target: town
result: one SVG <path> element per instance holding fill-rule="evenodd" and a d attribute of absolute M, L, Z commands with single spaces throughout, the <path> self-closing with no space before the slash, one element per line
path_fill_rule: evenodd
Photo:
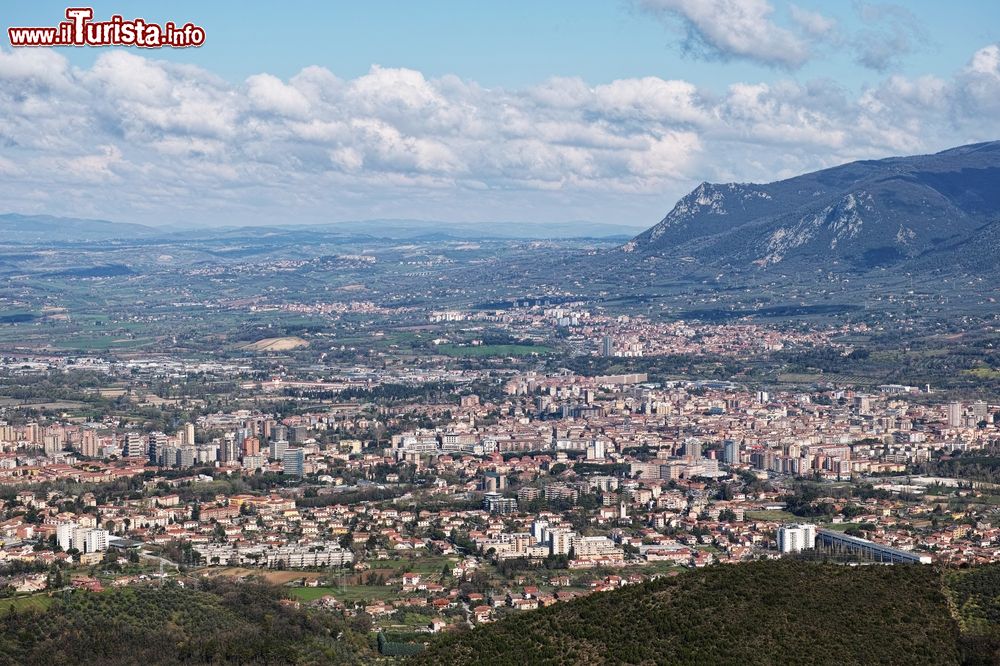
<path fill-rule="evenodd" d="M 489 623 L 510 614 L 705 566 L 784 557 L 855 558 L 959 566 L 997 561 L 1000 525 L 994 525 L 992 507 L 1000 486 L 945 471 L 949 461 L 989 454 L 1000 444 L 999 406 L 940 399 L 931 387 L 875 385 L 869 391 L 834 386 L 756 391 L 732 380 L 650 380 L 646 373 L 584 375 L 534 370 L 519 362 L 504 370 L 490 365 L 396 369 L 308 378 L 291 371 L 281 380 L 249 381 L 259 361 L 144 363 L 93 358 L 9 358 L 4 362 L 10 379 L 72 374 L 85 370 L 121 387 L 111 393 L 118 402 L 101 421 L 69 415 L 79 404 L 7 404 L 0 424 L 0 567 L 7 596 L 27 598 L 72 584 L 89 590 L 199 577 L 264 577 L 288 586 L 299 603 L 348 614 L 365 614 L 380 630 L 395 636 Z M 638 353 L 644 339 L 697 354 L 758 353 L 758 345 L 779 348 L 802 343 L 803 335 L 743 326 L 670 326 L 588 322 L 592 359 L 613 358 L 620 347 Z M 153 396 L 154 382 L 179 384 L 187 377 L 214 375 L 260 406 L 210 410 L 211 399 Z M 157 430 L 137 413 L 156 407 L 182 409 L 198 415 L 172 430 Z M 837 344 L 830 341 L 848 330 L 808 333 L 809 344 Z M 398 399 L 374 392 L 419 377 Z M 544 313 L 556 326 L 572 313 Z M 112 389 L 80 389 L 92 396 Z"/>

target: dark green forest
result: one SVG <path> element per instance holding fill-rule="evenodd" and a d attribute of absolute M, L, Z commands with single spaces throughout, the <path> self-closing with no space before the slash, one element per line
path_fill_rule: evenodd
<path fill-rule="evenodd" d="M 464 634 L 443 637 L 409 662 L 413 664 L 782 664 L 931 664 L 990 663 L 992 643 L 959 644 L 959 624 L 951 615 L 940 571 L 927 566 L 874 566 L 854 567 L 783 560 L 713 567 L 581 599 L 516 616 Z"/>
<path fill-rule="evenodd" d="M 114 666 L 161 664 L 342 664 L 370 662 L 375 656 L 369 645 L 366 627 L 358 619 L 352 624 L 336 613 L 300 610 L 285 600 L 281 589 L 261 582 L 201 581 L 196 589 L 186 589 L 174 583 L 161 587 L 132 587 L 106 590 L 98 593 L 80 590 L 61 593 L 47 610 L 11 610 L 0 617 L 0 664 L 98 664 Z"/>

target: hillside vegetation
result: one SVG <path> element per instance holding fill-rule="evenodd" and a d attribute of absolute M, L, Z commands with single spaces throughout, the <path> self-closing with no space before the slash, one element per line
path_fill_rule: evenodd
<path fill-rule="evenodd" d="M 305 612 L 284 601 L 282 589 L 259 582 L 204 581 L 196 591 L 173 584 L 163 587 L 130 587 L 99 592 L 68 591 L 59 595 L 46 610 L 9 611 L 0 617 L 0 664 L 101 664 L 105 665 L 226 663 L 231 664 L 301 664 L 368 663 L 374 657 L 365 634 L 347 625 L 343 619 L 329 612 Z"/>
<path fill-rule="evenodd" d="M 773 561 L 707 568 L 605 594 L 599 594 L 514 617 L 467 633 L 443 637 L 410 662 L 414 664 L 866 664 L 957 664 L 963 661 L 957 621 L 952 617 L 940 572 L 928 566 L 876 566 L 854 567 L 791 561 Z"/>

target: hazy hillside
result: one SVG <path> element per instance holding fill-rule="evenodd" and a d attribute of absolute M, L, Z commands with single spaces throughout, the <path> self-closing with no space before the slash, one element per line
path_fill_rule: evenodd
<path fill-rule="evenodd" d="M 6 240 L 18 242 L 58 242 L 98 241 L 115 239 L 126 240 L 149 237 L 158 233 L 155 228 L 138 224 L 119 223 L 101 220 L 69 218 L 44 215 L 24 215 L 11 213 L 0 215 L 0 232 Z"/>
<path fill-rule="evenodd" d="M 836 264 L 861 269 L 905 263 L 927 267 L 953 262 L 974 267 L 994 264 L 1000 225 L 1000 141 L 954 148 L 937 154 L 857 162 L 768 184 L 703 184 L 679 201 L 661 222 L 621 247 L 624 252 L 644 256 L 692 257 L 705 264 L 741 267 L 804 264 L 826 267 Z"/>
<path fill-rule="evenodd" d="M 634 227 L 583 221 L 543 223 L 502 222 L 492 223 L 461 223 L 406 219 L 350 221 L 320 224 L 300 224 L 290 221 L 268 226 L 180 226 L 158 227 L 110 221 L 10 213 L 0 215 L 0 232 L 7 240 L 21 243 L 40 242 L 60 243 L 110 240 L 127 241 L 292 238 L 306 243 L 320 235 L 357 239 L 442 240 L 610 238 L 626 240 L 638 230 Z"/>

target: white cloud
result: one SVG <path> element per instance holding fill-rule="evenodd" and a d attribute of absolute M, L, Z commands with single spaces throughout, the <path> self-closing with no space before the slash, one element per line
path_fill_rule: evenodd
<path fill-rule="evenodd" d="M 796 69 L 809 59 L 810 55 L 806 42 L 791 31 L 778 25 L 772 20 L 773 8 L 766 0 L 639 0 L 639 6 L 650 13 L 680 18 L 687 32 L 685 49 L 724 59 L 735 57 L 745 58 L 762 64 Z"/>
<path fill-rule="evenodd" d="M 300 118 L 307 117 L 310 106 L 305 96 L 296 88 L 283 82 L 275 76 L 268 74 L 259 74 L 247 78 L 247 98 L 251 105 L 258 110 L 285 116 Z"/>
<path fill-rule="evenodd" d="M 718 93 L 683 80 L 647 77 L 592 84 L 579 78 L 554 78 L 527 89 L 489 89 L 454 76 L 429 78 L 414 70 L 376 67 L 358 78 L 342 80 L 324 68 L 309 67 L 287 80 L 260 73 L 235 86 L 204 70 L 113 50 L 101 55 L 89 69 L 74 68 L 53 51 L 0 52 L 0 193 L 7 209 L 44 212 L 142 221 L 267 222 L 275 219 L 326 220 L 392 216 L 471 220 L 540 218 L 561 219 L 600 218 L 641 224 L 655 219 L 697 181 L 768 180 L 855 159 L 931 150 L 1000 136 L 1000 46 L 992 44 L 971 53 L 968 64 L 950 77 L 893 75 L 855 95 L 825 81 L 740 82 Z"/>
<path fill-rule="evenodd" d="M 833 34 L 837 28 L 837 21 L 820 13 L 804 9 L 792 3 L 789 7 L 789 13 L 792 20 L 795 23 L 806 33 L 815 38 L 827 38 Z"/>
<path fill-rule="evenodd" d="M 859 17 L 866 27 L 855 34 L 853 40 L 856 62 L 862 66 L 879 72 L 883 72 L 898 66 L 903 58 L 917 49 L 918 44 L 928 41 L 924 30 L 912 12 L 902 6 L 891 4 L 878 4 L 870 2 L 862 2 L 857 5 Z"/>
<path fill-rule="evenodd" d="M 1000 77 L 1000 45 L 994 44 L 983 48 L 975 53 L 968 67 L 968 71 L 974 74 L 985 75 L 995 77 Z"/>

